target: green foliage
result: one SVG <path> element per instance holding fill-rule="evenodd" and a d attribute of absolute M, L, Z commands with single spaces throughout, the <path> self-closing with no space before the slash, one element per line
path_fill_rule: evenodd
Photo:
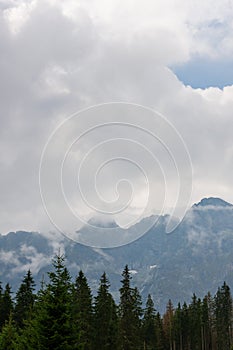
<path fill-rule="evenodd" d="M 1 289 L 0 300 L 0 330 L 5 324 L 7 320 L 8 322 L 11 312 L 12 314 L 13 308 L 13 302 L 11 296 L 11 288 L 9 284 L 7 283 L 5 287 L 3 294 Z"/>
<path fill-rule="evenodd" d="M 141 303 L 141 298 L 137 288 L 131 288 L 130 282 L 131 278 L 129 270 L 127 264 L 122 274 L 123 279 L 121 280 L 122 286 L 120 289 L 120 294 L 119 317 L 120 317 L 119 324 L 119 331 L 120 335 L 121 349 L 128 350 L 134 350 L 142 348 L 141 325 L 141 320 L 140 318 L 142 314 Z"/>
<path fill-rule="evenodd" d="M 192 332 L 190 332 L 190 343 L 191 347 L 193 350 L 197 350 L 201 349 L 201 345 L 202 339 L 201 340 L 202 330 L 202 324 L 201 305 L 201 300 L 197 298 L 195 294 L 193 294 L 192 301 L 189 308 L 189 318 L 190 326 L 192 330 Z"/>
<path fill-rule="evenodd" d="M 111 294 L 109 293 L 109 289 L 110 285 L 105 273 L 101 276 L 99 288 L 97 294 L 95 298 L 94 309 L 94 328 L 95 332 L 94 337 L 94 349 L 99 350 L 113 350 L 117 349 L 117 340 L 118 323 L 116 305 Z"/>
<path fill-rule="evenodd" d="M 73 284 L 65 263 L 64 256 L 59 254 L 53 260 L 53 270 L 47 274 L 49 279 L 47 284 L 43 284 L 35 296 L 34 291 L 34 282 L 30 270 L 24 277 L 15 297 L 15 305 L 12 301 L 10 285 L 6 284 L 4 291 L 0 288 L 0 350 L 73 350 L 77 349 L 82 350 L 226 350 L 233 349 L 232 330 L 232 300 L 230 289 L 225 282 L 213 299 L 209 293 L 202 300 L 197 298 L 194 293 L 190 305 L 185 303 L 174 308 L 172 303 L 169 299 L 164 317 L 157 313 L 151 295 L 147 299 L 145 309 L 142 309 L 142 301 L 138 289 L 131 286 L 131 276 L 127 264 L 122 274 L 119 305 L 118 308 L 110 292 L 110 284 L 105 273 L 101 276 L 98 290 L 92 305 L 92 294 L 85 275 L 81 270 Z"/>
<path fill-rule="evenodd" d="M 220 288 L 218 290 L 215 297 L 215 312 L 216 322 L 215 322 L 217 338 L 217 346 L 218 350 L 228 350 L 232 341 L 232 300 L 229 286 L 224 282 L 223 286 Z"/>
<path fill-rule="evenodd" d="M 3 327 L 2 331 L 0 335 L 0 349 L 9 350 L 14 350 L 19 349 L 19 346 L 17 340 L 18 340 L 18 336 L 15 324 L 14 323 L 12 316 L 12 313 L 11 313 L 8 320 Z"/>
<path fill-rule="evenodd" d="M 93 315 L 92 296 L 91 291 L 84 273 L 80 271 L 78 276 L 76 279 L 75 284 L 73 290 L 73 318 L 75 331 L 79 338 L 79 343 L 77 348 L 81 350 L 92 350 L 93 330 Z"/>
<path fill-rule="evenodd" d="M 165 350 L 165 341 L 163 325 L 162 320 L 160 313 L 157 313 L 156 317 L 156 321 L 155 325 L 156 329 L 156 345 L 155 349 L 158 350 Z"/>
<path fill-rule="evenodd" d="M 64 263 L 64 256 L 60 255 L 56 255 L 53 262 L 54 271 L 48 273 L 49 277 L 49 282 L 45 289 L 40 292 L 35 310 L 34 328 L 39 340 L 40 349 L 45 350 L 45 349 L 62 350 L 74 349 L 73 328 L 73 324 L 71 314 L 72 307 L 71 286 L 71 280 L 70 275 Z"/>
<path fill-rule="evenodd" d="M 14 310 L 14 319 L 18 327 L 22 328 L 24 324 L 25 320 L 27 320 L 30 315 L 30 312 L 31 314 L 35 299 L 34 289 L 35 291 L 35 284 L 31 273 L 30 270 L 29 270 L 23 280 L 16 294 L 16 302 Z"/>
<path fill-rule="evenodd" d="M 142 323 L 142 331 L 144 348 L 147 350 L 156 350 L 156 344 L 157 340 L 156 333 L 156 311 L 154 307 L 154 303 L 152 299 L 150 294 L 149 294 L 147 299 L 146 306 Z"/>

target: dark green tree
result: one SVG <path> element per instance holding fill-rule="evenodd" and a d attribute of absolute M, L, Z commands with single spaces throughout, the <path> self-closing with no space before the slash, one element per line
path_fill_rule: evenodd
<path fill-rule="evenodd" d="M 76 339 L 74 339 L 73 325 L 71 315 L 72 304 L 71 293 L 72 288 L 70 276 L 64 262 L 65 259 L 63 255 L 57 254 L 53 260 L 53 265 L 54 271 L 48 273 L 49 278 L 49 282 L 44 289 L 39 292 L 38 301 L 35 306 L 35 320 L 32 321 L 34 325 L 34 334 L 37 335 L 37 340 L 39 343 L 39 349 L 43 350 L 46 349 L 61 350 L 76 349 Z"/>
<path fill-rule="evenodd" d="M 30 269 L 25 276 L 16 294 L 16 301 L 14 311 L 14 318 L 15 322 L 18 327 L 22 328 L 24 324 L 24 321 L 29 317 L 33 307 L 35 299 L 35 293 L 34 295 L 35 285 L 34 280 L 30 271 Z"/>
<path fill-rule="evenodd" d="M 142 337 L 141 336 L 141 331 L 140 333 L 142 326 L 142 318 L 143 314 L 142 303 L 142 299 L 139 291 L 137 287 L 134 287 L 132 291 L 133 311 L 134 314 L 135 326 L 138 331 L 139 329 L 138 336 Z"/>
<path fill-rule="evenodd" d="M 105 273 L 101 277 L 100 281 L 100 285 L 97 294 L 95 298 L 94 309 L 94 344 L 93 348 L 97 350 L 113 350 L 117 349 L 118 334 L 117 333 L 118 326 L 117 319 L 117 312 L 115 303 L 112 296 L 109 291 L 110 285 Z"/>
<path fill-rule="evenodd" d="M 145 350 L 156 350 L 156 325 L 155 327 L 156 321 L 156 311 L 154 307 L 154 303 L 152 299 L 150 293 L 147 298 L 146 307 L 144 311 L 144 315 L 142 323 L 142 324 L 143 345 Z"/>
<path fill-rule="evenodd" d="M 191 327 L 190 320 L 189 309 L 186 302 L 185 301 L 182 307 L 182 340 L 183 350 L 189 350 L 190 348 L 190 335 Z"/>
<path fill-rule="evenodd" d="M 156 316 L 155 329 L 156 327 L 156 350 L 165 350 L 166 348 L 165 337 L 163 328 L 163 324 L 162 319 L 160 313 L 157 313 Z"/>
<path fill-rule="evenodd" d="M 7 320 L 4 326 L 3 325 L 2 331 L 0 335 L 0 349 L 8 350 L 12 350 L 21 349 L 19 348 L 18 339 L 18 335 L 16 327 L 13 320 L 12 313 L 10 313 L 8 321 Z"/>
<path fill-rule="evenodd" d="M 218 290 L 215 297 L 215 320 L 217 340 L 217 350 L 228 350 L 230 347 L 232 341 L 231 337 L 232 333 L 232 300 L 229 286 L 224 282 L 223 286 L 220 288 Z"/>
<path fill-rule="evenodd" d="M 76 279 L 74 288 L 73 293 L 73 318 L 75 331 L 79 338 L 79 342 L 78 349 L 87 350 L 91 350 L 93 345 L 93 314 L 92 295 L 91 290 L 88 284 L 87 279 L 83 272 L 81 271 Z"/>
<path fill-rule="evenodd" d="M 2 329 L 2 328 L 9 319 L 10 315 L 13 310 L 13 302 L 11 296 L 11 288 L 9 284 L 10 283 L 7 283 L 4 291 L 1 295 L 0 300 L 0 329 Z"/>
<path fill-rule="evenodd" d="M 172 333 L 173 337 L 172 335 L 173 340 L 172 343 L 174 346 L 174 341 L 175 342 L 175 347 L 182 350 L 183 348 L 183 321 L 183 314 L 180 303 L 178 303 L 178 307 L 176 308 L 173 320 Z"/>
<path fill-rule="evenodd" d="M 191 349 L 196 350 L 197 350 L 201 349 L 202 345 L 202 317 L 201 300 L 197 298 L 195 294 L 193 294 L 192 301 L 189 307 L 190 323 L 190 328 L 191 326 L 190 333 L 190 343 Z"/>
<path fill-rule="evenodd" d="M 203 298 L 202 305 L 202 339 L 203 349 L 206 350 L 212 349 L 212 327 L 213 323 L 212 316 L 211 312 L 212 300 L 210 293 L 209 293 Z"/>
<path fill-rule="evenodd" d="M 130 283 L 131 279 L 130 273 L 127 264 L 123 271 L 122 276 L 123 278 L 121 282 L 122 286 L 120 289 L 119 321 L 120 348 L 124 350 L 131 350 L 141 349 L 142 347 L 141 326 L 140 328 L 141 322 L 140 318 L 141 312 L 140 307 L 141 301 L 140 296 L 137 289 L 132 288 Z"/>

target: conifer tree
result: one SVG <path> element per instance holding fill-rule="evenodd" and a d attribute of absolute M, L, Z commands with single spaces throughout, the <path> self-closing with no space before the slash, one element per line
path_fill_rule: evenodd
<path fill-rule="evenodd" d="M 143 345 L 145 350 L 156 350 L 156 311 L 154 307 L 154 303 L 152 299 L 150 294 L 149 294 L 147 299 L 146 306 L 144 313 L 142 330 L 143 338 Z"/>
<path fill-rule="evenodd" d="M 73 293 L 73 318 L 75 330 L 79 337 L 79 342 L 78 349 L 87 350 L 92 350 L 93 332 L 93 314 L 92 297 L 91 290 L 88 284 L 86 277 L 82 271 L 80 271 L 78 276 L 76 279 L 74 288 Z"/>
<path fill-rule="evenodd" d="M 193 294 L 192 301 L 189 308 L 190 320 L 191 331 L 190 334 L 190 341 L 191 349 L 196 350 L 202 349 L 201 348 L 202 339 L 201 334 L 202 325 L 201 312 L 202 314 L 201 307 L 201 300 L 197 298 L 195 294 Z"/>
<path fill-rule="evenodd" d="M 132 295 L 133 309 L 135 321 L 135 326 L 136 324 L 137 329 L 141 329 L 142 323 L 142 317 L 143 313 L 142 304 L 142 299 L 139 291 L 137 287 L 136 287 L 132 289 Z"/>
<path fill-rule="evenodd" d="M 161 316 L 159 312 L 156 315 L 156 325 L 155 323 L 156 331 L 156 350 L 164 350 L 166 349 L 165 338 L 163 329 L 163 325 Z"/>
<path fill-rule="evenodd" d="M 178 303 L 178 306 L 175 312 L 173 320 L 172 333 L 173 342 L 171 343 L 174 345 L 175 342 L 175 346 L 173 346 L 172 345 L 172 349 L 175 348 L 179 348 L 177 349 L 183 350 L 183 318 L 182 311 L 180 303 Z"/>
<path fill-rule="evenodd" d="M 13 320 L 12 313 L 10 313 L 8 321 L 7 320 L 5 324 L 3 327 L 2 331 L 0 335 L 0 349 L 9 350 L 13 350 L 20 349 L 18 343 L 18 336 L 17 332 L 16 327 Z"/>
<path fill-rule="evenodd" d="M 120 297 L 119 314 L 120 318 L 119 323 L 119 329 L 120 335 L 121 349 L 126 350 L 134 350 L 142 348 L 142 340 L 140 336 L 141 331 L 140 326 L 141 323 L 140 318 L 141 311 L 140 310 L 141 299 L 137 289 L 131 288 L 130 282 L 131 278 L 129 270 L 127 264 L 123 271 L 122 276 L 123 278 L 121 282 L 122 286 L 120 289 Z"/>
<path fill-rule="evenodd" d="M 217 346 L 218 350 L 225 350 L 229 349 L 232 341 L 231 337 L 232 331 L 232 300 L 229 286 L 224 282 L 223 286 L 220 288 L 218 290 L 215 297 L 215 312 L 216 328 L 217 342 Z"/>
<path fill-rule="evenodd" d="M 64 263 L 65 257 L 59 254 L 53 260 L 54 271 L 48 273 L 49 281 L 44 290 L 40 291 L 37 304 L 36 304 L 35 309 L 36 319 L 33 321 L 35 334 L 37 333 L 39 344 L 39 349 L 43 350 L 47 349 L 60 350 L 71 350 L 76 349 L 76 340 L 74 338 L 71 314 L 71 282 L 70 275 Z"/>
<path fill-rule="evenodd" d="M 182 307 L 182 335 L 183 349 L 190 349 L 190 336 L 191 328 L 189 310 L 186 302 L 185 301 Z"/>
<path fill-rule="evenodd" d="M 35 285 L 34 280 L 30 271 L 29 269 L 23 280 L 16 294 L 16 302 L 14 310 L 14 319 L 18 327 L 22 328 L 25 320 L 29 317 L 29 315 L 32 311 L 33 306 L 35 299 L 35 293 L 34 295 Z"/>
<path fill-rule="evenodd" d="M 11 288 L 8 282 L 5 287 L 5 289 L 2 295 L 1 294 L 0 307 L 0 330 L 5 324 L 5 322 L 9 320 L 10 315 L 13 310 L 13 302 L 11 296 Z"/>
<path fill-rule="evenodd" d="M 164 333 L 167 345 L 168 343 L 169 345 L 168 350 L 173 350 L 173 327 L 174 311 L 174 307 L 171 300 L 169 298 L 169 300 L 166 307 L 166 312 L 163 318 L 163 323 Z"/>
<path fill-rule="evenodd" d="M 202 305 L 202 339 L 203 349 L 206 350 L 211 349 L 212 347 L 212 329 L 211 331 L 212 326 L 212 322 L 211 307 L 212 299 L 210 295 L 210 293 L 209 293 L 203 298 Z"/>
<path fill-rule="evenodd" d="M 97 350 L 113 350 L 117 349 L 117 343 L 118 339 L 117 334 L 117 328 L 118 326 L 117 321 L 117 317 L 116 306 L 112 296 L 109 291 L 110 285 L 105 273 L 101 277 L 100 281 L 100 285 L 97 294 L 95 298 L 94 311 L 94 334 L 95 332 L 94 340 L 94 344 L 93 348 Z"/>
<path fill-rule="evenodd" d="M 0 332 L 5 323 L 5 321 L 3 313 L 3 295 L 2 282 L 0 282 Z"/>

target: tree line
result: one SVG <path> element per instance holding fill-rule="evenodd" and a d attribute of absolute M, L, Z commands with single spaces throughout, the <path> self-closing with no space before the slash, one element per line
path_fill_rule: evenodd
<path fill-rule="evenodd" d="M 78 349 L 84 350 L 233 350 L 232 331 L 232 301 L 230 289 L 225 282 L 212 298 L 209 292 L 202 300 L 194 294 L 190 303 L 179 304 L 175 309 L 170 299 L 167 305 L 165 314 L 161 316 L 156 310 L 151 295 L 148 295 L 144 309 L 139 290 L 131 285 L 131 276 L 127 264 L 123 270 L 120 290 L 120 299 L 117 306 L 110 292 L 110 284 L 105 272 L 101 277 L 97 293 L 94 298 L 86 277 L 81 270 L 73 282 L 65 263 L 64 255 L 58 254 L 53 258 L 53 269 L 48 274 L 48 283 L 42 282 L 39 291 L 35 294 L 35 283 L 30 270 L 26 273 L 14 298 L 12 298 L 11 287 L 7 283 L 4 289 L 0 288 L 0 349 L 7 350 L 13 349 L 24 350 L 58 350 Z"/>

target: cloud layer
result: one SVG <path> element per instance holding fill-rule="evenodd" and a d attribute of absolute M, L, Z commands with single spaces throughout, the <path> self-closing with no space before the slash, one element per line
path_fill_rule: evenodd
<path fill-rule="evenodd" d="M 121 101 L 145 105 L 160 112 L 175 126 L 187 145 L 193 165 L 193 202 L 205 196 L 219 196 L 233 203 L 232 175 L 233 171 L 232 115 L 233 105 L 233 85 L 222 88 L 193 89 L 189 86 L 185 86 L 168 67 L 186 63 L 194 57 L 202 57 L 206 60 L 227 60 L 233 54 L 233 43 L 232 36 L 233 28 L 232 13 L 233 9 L 228 0 L 220 2 L 212 0 L 204 1 L 147 1 L 143 7 L 140 1 L 101 1 L 67 1 L 5 0 L 0 3 L 0 79 L 1 118 L 0 141 L 1 152 L 0 165 L 1 212 L 0 225 L 0 233 L 21 229 L 44 231 L 52 229 L 41 202 L 38 183 L 38 172 L 41 153 L 48 138 L 56 126 L 68 116 L 77 111 L 95 104 Z M 112 182 L 105 181 L 106 197 L 112 190 Z M 142 195 L 143 187 L 138 181 L 138 199 Z"/>

